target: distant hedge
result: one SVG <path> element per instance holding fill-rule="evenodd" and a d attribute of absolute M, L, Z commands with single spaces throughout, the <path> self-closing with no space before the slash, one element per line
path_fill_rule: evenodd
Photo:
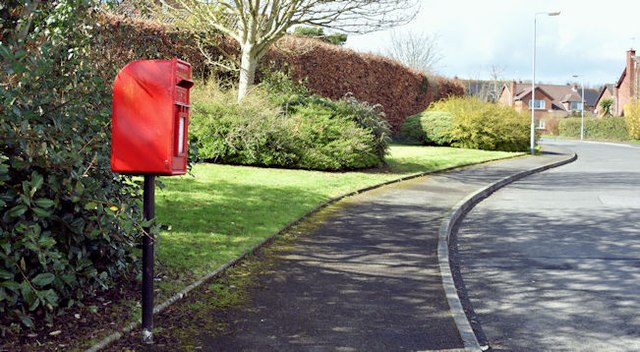
<path fill-rule="evenodd" d="M 607 117 L 605 118 L 585 118 L 584 125 L 584 137 L 587 139 L 601 140 L 624 141 L 630 139 L 629 135 L 627 123 L 624 117 Z M 576 138 L 580 138 L 581 118 L 567 118 L 560 121 L 559 127 L 560 134 L 567 137 Z"/>
<path fill-rule="evenodd" d="M 433 101 L 450 96 L 463 96 L 464 88 L 455 81 L 438 77 L 430 78 L 395 61 L 378 55 L 358 53 L 352 50 L 311 39 L 288 36 L 279 41 L 260 62 L 271 70 L 280 70 L 288 65 L 295 80 L 306 80 L 306 84 L 313 93 L 336 100 L 350 93 L 358 100 L 381 105 L 393 131 L 398 132 L 402 123 L 406 117 L 422 111 Z M 114 76 L 117 69 L 131 60 L 179 57 L 191 63 L 195 74 L 200 77 L 216 73 L 204 65 L 204 59 L 197 48 L 193 34 L 177 31 L 165 25 L 148 21 L 127 19 L 103 13 L 98 19 L 95 30 L 97 57 L 108 74 Z M 212 57 L 222 56 L 222 52 L 237 53 L 237 43 L 221 35 L 219 42 L 209 48 Z"/>
<path fill-rule="evenodd" d="M 373 54 L 359 53 L 349 49 L 302 38 L 288 37 L 277 45 L 283 50 L 272 50 L 267 56 L 266 60 L 271 60 L 280 67 L 286 64 L 290 67 L 295 80 L 306 79 L 306 84 L 313 92 L 335 100 L 350 92 L 358 100 L 382 105 L 388 121 L 393 131 L 398 133 L 405 118 L 425 110 L 431 102 L 452 96 L 464 96 L 464 87 L 455 81 L 439 77 L 428 78 L 423 74 L 388 58 Z"/>

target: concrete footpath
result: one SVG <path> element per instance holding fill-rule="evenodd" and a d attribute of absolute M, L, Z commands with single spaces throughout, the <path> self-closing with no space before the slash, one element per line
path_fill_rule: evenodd
<path fill-rule="evenodd" d="M 310 228 L 287 251 L 279 253 L 280 259 L 274 269 L 261 277 L 247 305 L 233 309 L 228 313 L 231 335 L 202 337 L 203 350 L 214 351 L 463 351 L 465 346 L 452 316 L 442 282 L 437 251 L 440 226 L 452 207 L 469 195 L 506 177 L 569 157 L 566 153 L 555 151 L 541 156 L 520 158 L 488 163 L 446 173 L 423 177 L 378 189 L 346 199 L 312 216 L 309 222 L 321 224 Z"/>

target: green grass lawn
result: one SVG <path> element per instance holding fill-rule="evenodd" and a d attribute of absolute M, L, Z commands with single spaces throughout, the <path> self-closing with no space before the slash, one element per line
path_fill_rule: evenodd
<path fill-rule="evenodd" d="M 161 178 L 166 187 L 156 192 L 156 216 L 163 229 L 157 245 L 156 271 L 167 277 L 156 285 L 161 289 L 160 298 L 166 298 L 196 279 L 243 253 L 262 240 L 330 198 L 383 182 L 393 180 L 410 174 L 519 155 L 514 153 L 413 146 L 393 146 L 388 160 L 389 168 L 379 172 L 353 172 L 337 173 L 206 164 L 195 165 L 193 171 L 194 176 L 170 177 Z"/>

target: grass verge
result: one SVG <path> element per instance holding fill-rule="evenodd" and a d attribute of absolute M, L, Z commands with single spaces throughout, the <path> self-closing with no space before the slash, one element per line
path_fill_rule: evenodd
<path fill-rule="evenodd" d="M 514 156 L 518 153 L 492 152 L 452 148 L 412 146 L 393 146 L 388 159 L 388 168 L 383 171 L 332 173 L 312 171 L 258 168 L 211 164 L 201 164 L 194 166 L 194 176 L 163 178 L 165 188 L 156 192 L 156 213 L 158 221 L 165 228 L 157 244 L 157 271 L 163 279 L 157 285 L 160 290 L 159 299 L 166 298 L 191 282 L 243 253 L 290 222 L 330 199 L 356 190 L 416 173 Z"/>

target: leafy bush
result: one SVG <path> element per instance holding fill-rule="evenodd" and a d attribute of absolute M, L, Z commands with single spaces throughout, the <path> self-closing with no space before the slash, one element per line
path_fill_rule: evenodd
<path fill-rule="evenodd" d="M 501 106 L 491 103 L 483 102 L 476 98 L 464 97 L 451 97 L 451 98 L 432 103 L 428 110 L 421 114 L 419 127 L 413 128 L 410 124 L 417 124 L 415 120 L 406 126 L 406 130 L 418 131 L 422 129 L 424 136 L 422 140 L 426 143 L 437 143 L 450 141 L 452 146 L 464 148 L 503 151 L 526 151 L 529 147 L 529 126 L 527 117 L 506 106 Z M 447 119 L 451 119 L 450 126 Z"/>
<path fill-rule="evenodd" d="M 286 67 L 284 71 L 274 70 L 263 73 L 263 78 L 260 85 L 268 94 L 268 99 L 279 106 L 288 115 L 295 115 L 299 107 L 315 103 L 319 106 L 329 106 L 337 115 L 354 121 L 362 128 L 369 131 L 374 137 L 375 150 L 380 160 L 384 160 L 391 140 L 389 124 L 383 111 L 383 107 L 379 104 L 373 105 L 367 102 L 359 101 L 350 93 L 335 101 L 312 94 L 306 87 L 306 81 L 294 82 L 291 77 L 291 73 Z"/>
<path fill-rule="evenodd" d="M 453 118 L 451 114 L 447 112 L 435 111 L 427 111 L 408 117 L 403 124 L 401 128 L 401 134 L 406 136 L 412 140 L 426 145 L 449 146 L 452 141 L 451 133 L 453 125 Z"/>
<path fill-rule="evenodd" d="M 223 92 L 213 85 L 195 91 L 192 97 L 194 101 L 191 122 L 191 137 L 198 146 L 199 153 L 202 158 L 218 162 L 226 163 L 326 170 L 338 170 L 374 167 L 382 163 L 389 143 L 389 129 L 377 107 L 358 102 L 350 96 L 336 102 L 316 96 L 309 96 L 305 88 L 290 82 L 285 74 L 278 73 L 264 79 L 263 84 L 239 104 L 235 102 L 232 91 Z"/>
<path fill-rule="evenodd" d="M 584 137 L 587 139 L 602 140 L 623 141 L 629 139 L 629 133 L 627 129 L 627 124 L 624 117 L 609 117 L 605 118 L 585 118 L 584 123 Z M 580 132 L 582 123 L 581 118 L 568 118 L 561 120 L 559 126 L 560 134 L 567 137 L 580 138 Z"/>
<path fill-rule="evenodd" d="M 376 142 L 371 131 L 364 128 L 354 120 L 354 115 L 357 111 L 352 106 L 353 102 L 347 101 L 334 102 L 320 97 L 310 97 L 302 104 L 295 107 L 295 112 L 289 117 L 296 122 L 296 130 L 292 131 L 294 136 L 301 144 L 301 148 L 297 150 L 300 158 L 297 168 L 333 170 L 368 168 L 380 165 L 386 149 L 381 152 L 376 148 Z"/>
<path fill-rule="evenodd" d="M 270 103 L 262 92 L 257 91 L 245 98 L 241 104 L 236 103 L 236 97 L 231 90 L 224 92 L 210 84 L 205 88 L 207 93 L 198 92 L 192 97 L 193 105 L 192 114 L 190 122 L 190 136 L 198 147 L 199 156 L 206 160 L 225 163 L 270 166 L 291 166 L 297 163 L 300 158 L 295 153 L 297 147 L 288 132 L 294 129 L 294 121 L 281 114 L 278 106 Z"/>
<path fill-rule="evenodd" d="M 387 153 L 391 137 L 390 127 L 386 120 L 385 114 L 382 110 L 382 106 L 378 104 L 373 105 L 366 102 L 360 102 L 351 94 L 349 93 L 341 99 L 337 101 L 333 107 L 337 115 L 353 121 L 361 128 L 370 133 L 374 137 L 373 142 L 375 152 L 379 160 L 382 161 Z M 328 101 L 328 99 L 323 100 Z"/>
<path fill-rule="evenodd" d="M 100 70 L 91 65 L 89 2 L 80 0 L 38 3 L 24 0 L 16 0 L 7 5 L 9 11 L 2 12 L 2 42 L 0 48 L 3 77 L 0 86 L 0 207 L 0 327 L 3 333 L 20 330 L 20 326 L 33 327 L 43 319 L 51 326 L 55 317 L 66 307 L 76 305 L 93 292 L 109 288 L 118 278 L 131 273 L 132 264 L 138 262 L 134 253 L 141 213 L 138 208 L 139 188 L 128 178 L 113 175 L 109 165 L 110 84 L 96 76 Z"/>
<path fill-rule="evenodd" d="M 624 107 L 624 111 L 629 137 L 633 139 L 640 139 L 640 101 L 636 100 L 628 104 Z"/>

